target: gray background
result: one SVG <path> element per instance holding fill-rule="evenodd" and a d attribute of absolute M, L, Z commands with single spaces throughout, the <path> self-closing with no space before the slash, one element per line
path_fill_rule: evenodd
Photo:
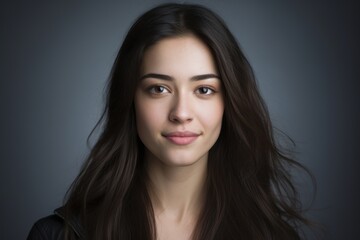
<path fill-rule="evenodd" d="M 87 153 L 86 138 L 99 117 L 103 106 L 103 89 L 118 49 L 127 30 L 137 16 L 147 9 L 163 1 L 143 1 L 98 3 L 67 1 L 55 3 L 51 1 L 1 1 L 1 23 L 0 142 L 0 239 L 24 239 L 35 220 L 51 213 L 53 209 L 61 205 L 63 196 L 76 175 Z M 274 124 L 293 138 L 297 144 L 297 159 L 311 170 L 317 178 L 318 190 L 315 201 L 307 215 L 321 223 L 325 230 L 324 239 L 360 239 L 359 208 L 359 137 L 359 98 L 358 68 L 359 48 L 357 40 L 359 31 L 358 6 L 350 1 L 210 1 L 195 1 L 208 6 L 222 16 L 239 41 L 254 69 L 263 95 L 268 104 Z M 309 184 L 299 182 L 304 201 L 309 203 Z"/>

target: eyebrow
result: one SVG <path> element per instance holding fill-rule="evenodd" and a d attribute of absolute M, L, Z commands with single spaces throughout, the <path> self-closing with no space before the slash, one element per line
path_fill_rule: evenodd
<path fill-rule="evenodd" d="M 175 79 L 171 76 L 163 74 L 153 73 L 148 73 L 141 77 L 140 80 L 142 80 L 146 78 L 154 78 L 162 80 L 171 81 Z M 218 75 L 209 73 L 211 74 L 204 74 L 192 76 L 190 79 L 192 81 L 196 81 L 203 80 L 211 78 L 215 78 L 220 79 L 220 78 Z"/>

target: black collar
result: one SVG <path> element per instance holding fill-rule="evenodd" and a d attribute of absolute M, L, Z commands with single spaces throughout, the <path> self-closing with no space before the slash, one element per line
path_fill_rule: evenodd
<path fill-rule="evenodd" d="M 73 216 L 69 219 L 65 219 L 65 208 L 63 207 L 61 207 L 54 210 L 54 214 L 61 218 L 62 219 L 71 227 L 80 240 L 84 240 L 85 238 L 85 232 L 79 220 L 76 216 Z"/>

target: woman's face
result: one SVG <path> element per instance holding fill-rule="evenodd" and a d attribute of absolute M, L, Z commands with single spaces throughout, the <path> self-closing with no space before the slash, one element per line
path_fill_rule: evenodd
<path fill-rule="evenodd" d="M 207 46 L 197 38 L 191 35 L 164 39 L 149 48 L 144 55 L 141 73 L 142 78 L 137 88 L 134 101 L 135 105 L 137 128 L 138 134 L 146 149 L 145 157 L 149 160 L 156 160 L 170 166 L 184 166 L 193 164 L 199 161 L 206 161 L 209 149 L 214 145 L 220 133 L 224 108 L 221 82 L 218 75 L 214 60 Z"/>

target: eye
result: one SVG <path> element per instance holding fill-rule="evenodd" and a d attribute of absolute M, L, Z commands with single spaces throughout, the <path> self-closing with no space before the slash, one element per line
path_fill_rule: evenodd
<path fill-rule="evenodd" d="M 165 87 L 160 85 L 156 85 L 154 86 L 150 86 L 148 89 L 149 93 L 154 94 L 170 93 L 169 92 L 169 90 Z"/>
<path fill-rule="evenodd" d="M 196 93 L 203 95 L 209 95 L 214 93 L 216 92 L 212 89 L 208 87 L 199 87 L 196 91 Z"/>

